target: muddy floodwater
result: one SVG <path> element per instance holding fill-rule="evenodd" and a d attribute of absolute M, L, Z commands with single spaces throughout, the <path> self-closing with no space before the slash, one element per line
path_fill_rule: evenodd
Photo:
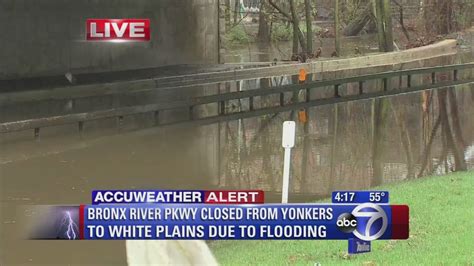
<path fill-rule="evenodd" d="M 125 131 L 121 134 L 109 128 L 80 137 L 75 127 L 66 127 L 44 133 L 44 137 L 35 141 L 32 137 L 32 132 L 22 132 L 15 135 L 2 136 L 0 140 L 0 256 L 9 265 L 109 265 L 126 265 L 125 241 L 33 241 L 21 239 L 27 235 L 21 225 L 30 215 L 24 205 L 74 205 L 91 202 L 91 191 L 97 189 L 263 189 L 277 194 L 280 190 L 283 152 L 281 148 L 281 122 L 297 117 L 297 113 L 288 112 L 277 115 L 241 120 L 198 128 L 163 129 L 159 128 L 136 131 Z M 334 128 L 334 106 L 312 108 L 309 112 L 308 136 L 299 135 L 293 157 L 294 179 L 291 185 L 292 193 L 317 197 L 327 195 L 329 182 L 333 182 L 333 189 L 362 189 L 370 187 L 371 137 L 370 119 L 371 100 L 358 102 L 339 104 L 338 141 L 333 154 L 331 139 Z M 391 97 L 393 106 L 403 111 L 412 139 L 415 167 L 419 167 L 423 143 L 421 129 L 421 93 Z M 405 181 L 407 167 L 395 117 L 391 115 L 389 125 L 390 137 L 386 140 L 387 152 L 384 158 L 384 182 Z M 473 148 L 474 144 L 474 89 L 472 84 L 455 88 L 466 151 L 466 159 L 471 169 L 474 162 Z M 227 58 L 234 58 L 233 62 L 250 61 L 266 61 L 282 57 L 280 52 L 287 53 L 289 47 L 258 50 L 257 45 L 228 52 Z M 244 90 L 261 87 L 264 82 L 278 85 L 291 83 L 291 76 L 281 79 L 251 80 L 220 86 L 222 92 L 226 86 L 229 90 Z M 435 144 L 433 155 L 430 159 L 435 166 L 442 148 L 442 143 L 438 137 Z M 472 60 L 472 48 L 460 52 L 457 62 L 467 62 Z M 442 174 L 451 169 L 448 164 L 433 170 L 433 174 Z M 311 166 L 309 170 L 302 167 L 303 162 Z M 241 108 L 240 103 L 234 103 L 232 108 Z M 367 52 L 372 49 L 366 45 L 362 52 Z M 328 180 L 332 170 L 333 181 Z"/>

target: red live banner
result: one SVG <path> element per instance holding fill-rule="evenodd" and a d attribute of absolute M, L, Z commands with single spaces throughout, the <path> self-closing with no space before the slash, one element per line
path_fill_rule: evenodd
<path fill-rule="evenodd" d="M 110 41 L 112 42 L 117 41 L 150 41 L 150 19 L 87 19 L 86 23 L 87 35 L 87 41 Z"/>

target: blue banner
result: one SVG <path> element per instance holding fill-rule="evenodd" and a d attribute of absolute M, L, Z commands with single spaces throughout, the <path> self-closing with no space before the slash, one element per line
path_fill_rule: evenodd
<path fill-rule="evenodd" d="M 81 207 L 81 217 L 80 225 L 82 239 L 201 239 L 205 240 L 214 239 L 317 239 L 321 240 L 359 238 L 371 241 L 377 239 L 392 239 L 392 215 L 391 206 L 370 204 L 355 205 L 281 204 L 259 205 L 213 205 L 191 204 L 128 204 L 126 205 L 90 205 Z"/>
<path fill-rule="evenodd" d="M 389 191 L 333 191 L 332 194 L 332 203 L 343 204 L 354 203 L 366 203 L 385 204 L 389 204 Z"/>

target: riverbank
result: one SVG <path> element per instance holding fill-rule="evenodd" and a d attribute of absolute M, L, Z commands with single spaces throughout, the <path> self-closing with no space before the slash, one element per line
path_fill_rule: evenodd
<path fill-rule="evenodd" d="M 474 262 L 473 241 L 474 214 L 473 209 L 474 198 L 472 191 L 474 184 L 474 172 L 467 172 L 435 177 L 424 178 L 402 183 L 396 183 L 379 188 L 389 190 L 391 204 L 406 204 L 410 206 L 410 238 L 405 241 L 377 241 L 373 243 L 372 252 L 367 254 L 352 256 L 347 255 L 347 241 L 221 241 L 212 243 L 211 247 L 218 261 L 223 265 L 315 265 L 319 263 L 323 265 L 346 265 L 350 264 L 363 265 L 470 265 Z"/>

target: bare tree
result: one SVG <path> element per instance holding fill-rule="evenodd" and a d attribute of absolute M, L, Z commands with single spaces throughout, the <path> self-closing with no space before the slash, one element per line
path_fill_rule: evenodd
<path fill-rule="evenodd" d="M 309 0 L 305 0 L 305 14 L 306 18 L 307 36 L 307 53 L 311 54 L 313 51 L 313 39 L 312 20 L 312 10 L 311 1 Z"/>
<path fill-rule="evenodd" d="M 335 16 L 334 14 L 335 20 L 335 52 L 337 56 L 341 55 L 341 44 L 340 37 L 341 39 L 340 28 L 340 12 L 339 7 L 340 5 L 339 0 L 335 0 Z"/>
<path fill-rule="evenodd" d="M 371 3 L 370 1 L 363 9 L 358 9 L 360 10 L 356 13 L 355 18 L 350 21 L 343 31 L 343 35 L 346 36 L 354 36 L 360 33 L 368 23 L 374 20 L 373 7 L 372 1 Z"/>
<path fill-rule="evenodd" d="M 379 45 L 379 50 L 383 52 L 390 52 L 394 50 L 393 40 L 393 36 L 392 21 L 390 0 L 375 0 L 375 5 L 377 26 Z"/>
<path fill-rule="evenodd" d="M 281 14 L 287 20 L 293 24 L 294 34 L 295 35 L 296 34 L 303 51 L 303 53 L 306 53 L 307 49 L 305 39 L 303 34 L 299 28 L 299 20 L 296 13 L 296 8 L 294 4 L 294 0 L 290 0 L 290 13 L 289 13 L 284 10 L 273 1 L 275 0 L 269 0 L 269 4 Z"/>
<path fill-rule="evenodd" d="M 410 40 L 410 36 L 407 29 L 406 28 L 404 22 L 404 8 L 402 4 L 401 4 L 396 0 L 392 0 L 392 2 L 393 2 L 398 6 L 399 10 L 399 23 L 406 38 L 409 43 Z"/>
<path fill-rule="evenodd" d="M 240 2 L 239 0 L 235 0 L 234 11 L 234 15 L 233 22 L 235 26 L 238 22 L 240 18 L 239 19 L 240 15 Z"/>
<path fill-rule="evenodd" d="M 374 116 L 373 127 L 374 131 L 373 140 L 373 156 L 372 160 L 373 174 L 372 185 L 380 185 L 383 180 L 383 164 L 382 157 L 384 153 L 384 145 L 383 140 L 386 133 L 386 127 L 388 116 L 388 110 L 390 107 L 390 100 L 384 98 L 380 99 L 376 99 L 374 105 Z M 386 52 L 393 51 L 394 47 L 393 45 L 391 8 L 390 4 L 390 0 L 375 0 L 376 14 L 378 34 L 379 46 L 380 51 Z M 387 86 L 387 80 L 384 80 L 384 87 Z"/>
<path fill-rule="evenodd" d="M 259 28 L 257 37 L 258 41 L 266 43 L 269 43 L 271 40 L 271 36 L 270 27 L 266 11 L 267 11 L 267 5 L 266 0 L 262 0 L 260 5 L 259 20 Z"/>
<path fill-rule="evenodd" d="M 386 133 L 386 126 L 388 118 L 388 111 L 390 107 L 390 101 L 387 99 L 375 99 L 373 109 L 373 129 L 372 164 L 373 172 L 372 181 L 371 185 L 376 186 L 382 184 L 383 181 L 384 167 L 382 158 L 384 154 L 384 140 Z"/>
<path fill-rule="evenodd" d="M 464 146 L 459 147 L 461 140 L 460 142 L 459 136 L 454 136 L 449 122 L 449 118 L 447 106 L 447 96 L 448 94 L 447 89 L 438 89 L 438 96 L 439 114 L 430 136 L 429 140 L 424 152 L 423 156 L 421 169 L 418 175 L 419 177 L 423 175 L 430 159 L 431 151 L 432 146 L 434 138 L 439 128 L 441 127 L 443 132 L 442 133 L 443 140 L 446 144 L 441 159 L 447 154 L 448 150 L 451 150 L 454 157 L 455 164 L 453 171 L 463 171 L 467 170 L 467 167 L 464 156 Z M 455 141 L 456 137 L 459 140 Z M 455 108 L 452 105 L 451 108 Z"/>

